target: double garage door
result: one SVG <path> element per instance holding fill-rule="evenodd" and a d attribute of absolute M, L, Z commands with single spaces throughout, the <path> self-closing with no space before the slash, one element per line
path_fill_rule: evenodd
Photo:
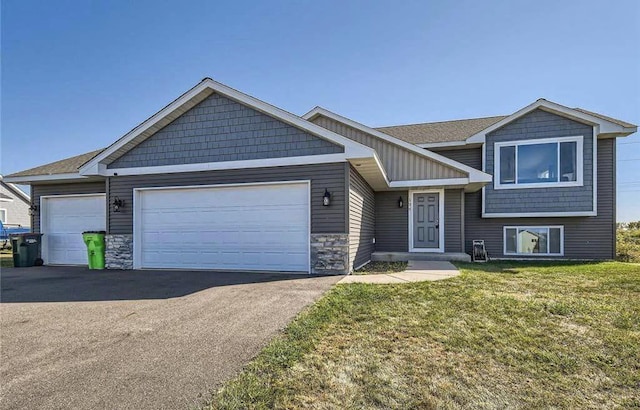
<path fill-rule="evenodd" d="M 135 190 L 134 230 L 135 268 L 169 268 L 239 270 L 261 270 L 309 272 L 309 186 L 307 182 L 228 186 L 148 189 Z"/>
<path fill-rule="evenodd" d="M 227 270 L 260 270 L 309 272 L 309 185 L 305 182 L 230 186 L 138 189 L 134 191 L 133 225 L 134 229 L 134 268 L 216 269 Z M 85 230 L 105 230 L 106 214 L 105 194 L 80 196 L 42 197 L 42 231 L 45 235 L 43 256 L 47 264 L 87 264 L 87 257 L 81 234 Z"/>

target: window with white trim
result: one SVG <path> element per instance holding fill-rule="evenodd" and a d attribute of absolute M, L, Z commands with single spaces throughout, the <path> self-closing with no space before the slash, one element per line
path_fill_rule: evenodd
<path fill-rule="evenodd" d="M 535 255 L 562 256 L 564 253 L 564 230 L 563 226 L 504 226 L 504 255 L 526 255 L 537 256 Z"/>
<path fill-rule="evenodd" d="M 7 223 L 7 210 L 5 209 L 0 209 L 0 221 L 3 223 Z"/>
<path fill-rule="evenodd" d="M 583 186 L 583 136 L 567 137 L 529 140 L 496 143 L 494 148 L 495 180 L 495 189 L 506 189 L 540 187 Z"/>

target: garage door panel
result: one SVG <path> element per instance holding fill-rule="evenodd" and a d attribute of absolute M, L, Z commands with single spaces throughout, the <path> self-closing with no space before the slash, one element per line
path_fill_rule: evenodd
<path fill-rule="evenodd" d="M 82 196 L 56 196 L 43 198 L 42 223 L 43 243 L 43 255 L 47 264 L 88 264 L 86 249 L 82 239 L 82 232 L 90 230 L 106 230 L 106 200 L 104 194 Z"/>
<path fill-rule="evenodd" d="M 140 192 L 139 218 L 142 231 L 139 235 L 141 266 L 148 267 L 267 270 L 308 271 L 309 217 L 308 184 L 288 184 L 229 187 L 150 190 Z"/>

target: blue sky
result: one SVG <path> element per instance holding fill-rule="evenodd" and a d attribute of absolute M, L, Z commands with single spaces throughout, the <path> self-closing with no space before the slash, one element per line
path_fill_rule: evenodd
<path fill-rule="evenodd" d="M 287 1 L 283 2 L 201 1 L 10 1 L 2 1 L 2 107 L 1 172 L 6 174 L 106 146 L 206 76 L 210 77 L 300 115 L 318 104 L 366 124 L 376 126 L 509 114 L 541 97 L 566 105 L 579 106 L 640 125 L 640 1 L 616 1 L 400 1 Z M 640 135 L 618 140 L 618 220 L 640 220 Z"/>

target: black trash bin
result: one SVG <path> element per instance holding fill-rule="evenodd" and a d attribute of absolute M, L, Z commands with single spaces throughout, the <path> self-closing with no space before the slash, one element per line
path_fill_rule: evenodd
<path fill-rule="evenodd" d="M 41 252 L 41 242 L 42 234 L 36 233 L 24 233 L 22 234 L 17 234 L 11 235 L 11 240 L 13 252 L 13 257 L 14 267 L 26 267 L 42 265 Z"/>

